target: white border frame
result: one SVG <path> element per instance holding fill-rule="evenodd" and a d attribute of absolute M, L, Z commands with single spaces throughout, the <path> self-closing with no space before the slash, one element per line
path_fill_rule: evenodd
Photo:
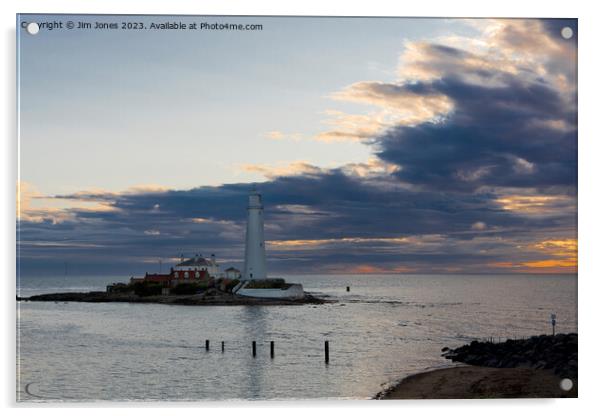
<path fill-rule="evenodd" d="M 197 407 L 211 408 L 210 412 L 238 413 L 244 408 L 252 415 L 263 415 L 283 412 L 301 414 L 307 411 L 302 407 L 312 407 L 311 411 L 330 412 L 342 406 L 346 413 L 360 414 L 370 410 L 394 414 L 415 411 L 428 415 L 476 414 L 501 415 L 518 409 L 555 415 L 587 411 L 596 408 L 598 373 L 601 369 L 597 356 L 601 338 L 598 305 L 601 291 L 602 270 L 595 260 L 598 249 L 597 242 L 602 230 L 600 216 L 597 210 L 601 173 L 600 153 L 599 103 L 599 83 L 596 77 L 600 67 L 599 39 L 601 39 L 602 16 L 595 13 L 595 2 L 558 1 L 532 2 L 521 0 L 501 0 L 497 2 L 473 2 L 469 0 L 402 2 L 374 0 L 360 2 L 312 0 L 298 1 L 256 0 L 252 2 L 243 0 L 216 1 L 150 0 L 141 1 L 99 0 L 76 1 L 10 0 L 1 3 L 2 11 L 3 56 L 2 75 L 5 94 L 1 102 L 4 132 L 2 144 L 2 192 L 4 196 L 0 217 L 3 221 L 1 247 L 3 271 L 1 292 L 4 298 L 2 358 L 4 372 L 0 378 L 3 407 L 23 408 L 26 413 L 42 411 L 54 414 L 80 414 L 80 407 L 87 407 L 86 411 L 95 414 L 106 411 L 129 415 L 136 407 L 143 407 L 144 413 L 165 414 L 167 405 L 134 403 L 75 405 L 27 406 L 15 403 L 15 306 L 14 287 L 15 265 L 15 195 L 17 159 L 15 93 L 15 13 L 195 14 L 376 16 L 487 17 L 566 17 L 579 18 L 579 191 L 579 297 L 580 367 L 579 399 L 548 400 L 506 400 L 378 402 L 371 401 L 317 402 L 207 402 L 169 406 L 179 413 L 198 413 Z"/>

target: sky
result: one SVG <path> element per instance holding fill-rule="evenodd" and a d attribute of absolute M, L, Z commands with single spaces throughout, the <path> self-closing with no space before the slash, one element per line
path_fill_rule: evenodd
<path fill-rule="evenodd" d="M 21 21 L 130 22 L 240 23 L 262 25 L 262 31 L 154 30 L 41 30 L 36 36 L 18 32 L 18 74 L 20 147 L 17 226 L 18 270 L 22 275 L 55 275 L 64 273 L 66 263 L 71 273 L 125 275 L 159 271 L 159 261 L 168 266 L 183 256 L 215 254 L 224 266 L 243 267 L 247 194 L 254 183 L 263 195 L 269 273 L 576 273 L 577 267 L 577 25 L 576 20 L 224 17 L 20 15 Z M 560 35 L 564 27 L 573 29 L 570 40 Z"/>

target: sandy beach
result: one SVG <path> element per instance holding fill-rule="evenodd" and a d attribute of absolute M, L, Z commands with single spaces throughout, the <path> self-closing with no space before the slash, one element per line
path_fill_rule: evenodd
<path fill-rule="evenodd" d="M 429 371 L 407 377 L 391 388 L 378 394 L 375 399 L 464 399 L 507 398 L 576 398 L 578 393 L 576 380 L 571 391 L 565 392 L 560 387 L 561 378 L 549 370 L 526 368 L 497 368 L 473 366 L 460 366 L 456 367 Z"/>

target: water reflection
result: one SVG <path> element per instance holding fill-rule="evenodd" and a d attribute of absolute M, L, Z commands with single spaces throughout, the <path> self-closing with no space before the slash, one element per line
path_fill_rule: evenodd
<path fill-rule="evenodd" d="M 243 337 L 248 343 L 248 349 L 249 359 L 245 360 L 247 364 L 247 384 L 246 393 L 250 399 L 257 399 L 261 398 L 261 393 L 266 388 L 263 384 L 265 377 L 265 365 L 267 364 L 263 356 L 263 349 L 267 341 L 267 321 L 269 314 L 266 308 L 255 306 L 246 306 L 241 309 L 241 322 L 243 323 L 244 333 Z M 257 355 L 253 358 L 252 351 L 252 342 L 256 341 Z"/>

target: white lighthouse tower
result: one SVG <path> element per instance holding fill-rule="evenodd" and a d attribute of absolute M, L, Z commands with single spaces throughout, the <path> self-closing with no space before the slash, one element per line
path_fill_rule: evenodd
<path fill-rule="evenodd" d="M 263 207 L 261 195 L 254 187 L 249 196 L 247 226 L 246 235 L 245 258 L 244 270 L 241 277 L 241 282 L 233 289 L 233 293 L 242 296 L 261 298 L 282 299 L 303 299 L 305 296 L 302 285 L 297 283 L 288 283 L 283 279 L 267 279 L 266 256 L 264 234 L 264 230 Z"/>
<path fill-rule="evenodd" d="M 249 195 L 247 227 L 246 234 L 245 259 L 244 271 L 242 276 L 242 280 L 267 279 L 264 231 L 263 208 L 261 194 L 254 188 Z"/>

